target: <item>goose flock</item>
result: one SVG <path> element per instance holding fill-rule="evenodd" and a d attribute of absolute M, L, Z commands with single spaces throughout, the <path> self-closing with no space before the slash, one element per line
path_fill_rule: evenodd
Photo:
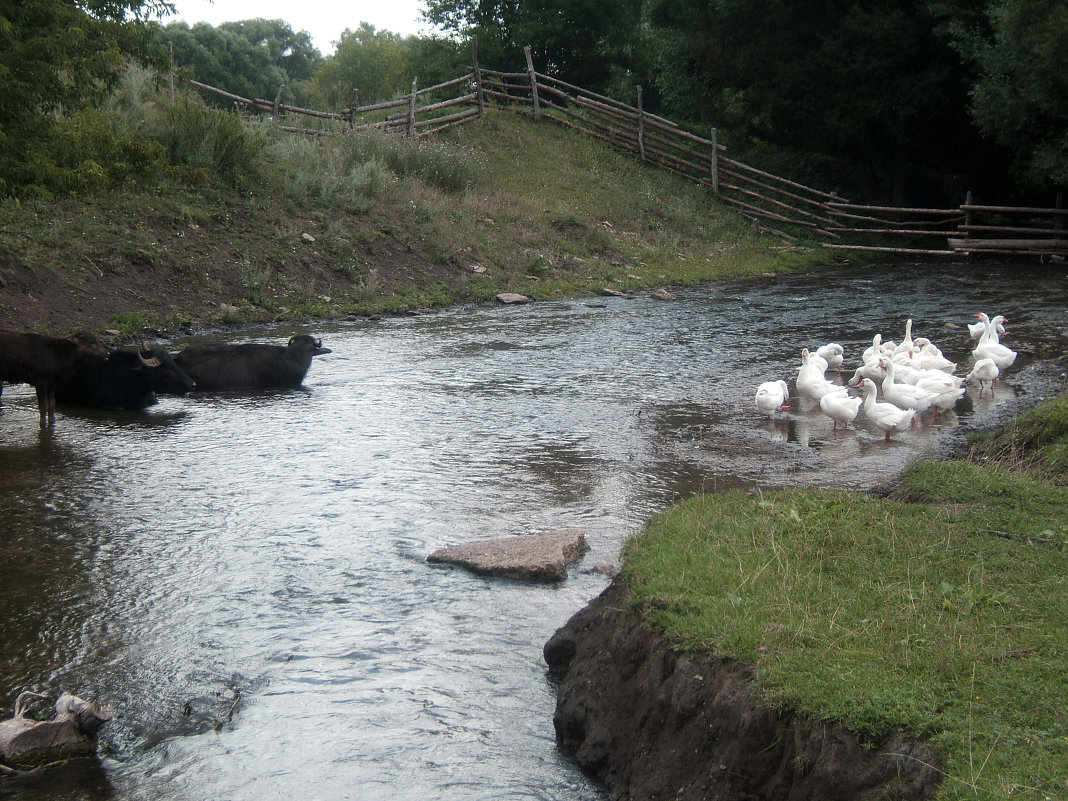
<path fill-rule="evenodd" d="M 833 422 L 833 429 L 847 428 L 861 413 L 890 440 L 891 435 L 910 429 L 918 416 L 930 413 L 936 416 L 954 407 L 965 394 L 967 384 L 979 383 L 979 394 L 992 390 L 1000 375 L 1014 363 L 1017 354 L 999 341 L 1006 333 L 1004 315 L 989 316 L 985 313 L 976 313 L 976 323 L 967 326 L 974 344 L 971 354 L 972 368 L 966 376 L 957 375 L 957 364 L 946 358 L 938 347 L 926 337 L 912 337 L 913 319 L 906 321 L 904 338 L 900 342 L 886 341 L 879 332 L 873 336 L 871 346 L 865 349 L 852 377 L 844 384 L 828 379 L 827 372 L 833 371 L 840 375 L 845 361 L 845 350 L 842 345 L 832 342 L 812 350 L 804 347 L 794 386 L 796 395 L 814 402 Z M 786 381 L 779 379 L 760 383 L 753 402 L 757 411 L 771 419 L 790 408 L 790 388 Z M 860 395 L 850 394 L 854 388 Z"/>

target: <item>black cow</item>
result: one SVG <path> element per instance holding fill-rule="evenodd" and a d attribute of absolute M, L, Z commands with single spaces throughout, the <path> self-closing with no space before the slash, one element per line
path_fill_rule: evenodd
<path fill-rule="evenodd" d="M 80 333 L 68 338 L 56 338 L 28 332 L 0 331 L 0 381 L 32 384 L 36 389 L 41 427 L 45 428 L 55 424 L 56 385 L 65 376 L 84 364 L 103 363 L 108 357 L 108 350 L 91 334 Z"/>
<path fill-rule="evenodd" d="M 138 352 L 112 350 L 105 361 L 86 362 L 64 375 L 56 385 L 56 399 L 62 403 L 108 409 L 142 409 L 157 402 L 156 393 L 183 395 L 195 388 L 194 382 L 175 364 L 171 356 L 163 349 L 143 349 Z"/>
<path fill-rule="evenodd" d="M 253 343 L 239 344 L 212 344 L 189 346 L 174 356 L 175 363 L 192 378 L 200 391 L 211 391 L 299 386 L 303 381 L 314 356 L 332 352 L 329 348 L 323 347 L 321 341 L 308 335 L 298 335 L 291 338 L 286 346 Z"/>

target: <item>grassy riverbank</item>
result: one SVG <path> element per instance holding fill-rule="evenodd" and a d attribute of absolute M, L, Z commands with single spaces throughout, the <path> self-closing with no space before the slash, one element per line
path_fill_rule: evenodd
<path fill-rule="evenodd" d="M 682 646 L 753 664 L 767 700 L 816 718 L 846 722 L 874 740 L 900 727 L 928 740 L 942 756 L 940 799 L 1051 799 L 1068 797 L 1068 719 L 1068 577 L 1068 398 L 1062 397 L 1031 410 L 998 434 L 976 441 L 968 458 L 914 464 L 891 498 L 828 490 L 747 493 L 739 491 L 698 496 L 661 514 L 625 546 L 624 569 L 636 603 L 651 622 Z"/>
<path fill-rule="evenodd" d="M 828 259 L 820 248 L 793 248 L 760 233 L 733 211 L 716 203 L 707 189 L 642 165 L 596 142 L 549 124 L 538 125 L 507 112 L 495 112 L 433 140 L 410 142 L 376 134 L 311 139 L 252 121 L 239 125 L 193 105 L 166 104 L 148 85 L 111 111 L 132 126 L 144 119 L 165 119 L 168 146 L 179 166 L 161 169 L 154 182 L 139 180 L 123 191 L 41 200 L 7 201 L 0 205 L 0 326 L 54 333 L 115 328 L 130 336 L 148 329 L 168 333 L 222 324 L 315 319 L 400 312 L 491 299 L 504 290 L 538 299 L 597 294 L 605 288 L 628 291 L 799 269 Z"/>

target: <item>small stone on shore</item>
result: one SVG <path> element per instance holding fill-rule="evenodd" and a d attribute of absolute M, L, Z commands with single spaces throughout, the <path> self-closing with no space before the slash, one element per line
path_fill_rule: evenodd
<path fill-rule="evenodd" d="M 506 305 L 523 304 L 530 302 L 530 297 L 516 293 L 504 292 L 498 294 L 496 298 L 498 302 Z"/>

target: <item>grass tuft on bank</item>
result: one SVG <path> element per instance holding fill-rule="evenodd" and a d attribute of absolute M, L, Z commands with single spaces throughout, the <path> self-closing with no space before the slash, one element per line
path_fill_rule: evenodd
<path fill-rule="evenodd" d="M 970 459 L 918 463 L 907 470 L 896 494 L 887 498 L 833 490 L 737 491 L 697 496 L 661 514 L 624 546 L 624 571 L 635 605 L 678 646 L 752 664 L 765 700 L 818 719 L 846 722 L 873 742 L 899 727 L 927 740 L 940 754 L 944 776 L 938 799 L 1065 799 L 1068 789 L 1068 572 L 1068 492 L 1064 456 L 1068 438 L 1068 398 L 1062 397 L 1031 410 L 1009 426 L 974 443 Z"/>

